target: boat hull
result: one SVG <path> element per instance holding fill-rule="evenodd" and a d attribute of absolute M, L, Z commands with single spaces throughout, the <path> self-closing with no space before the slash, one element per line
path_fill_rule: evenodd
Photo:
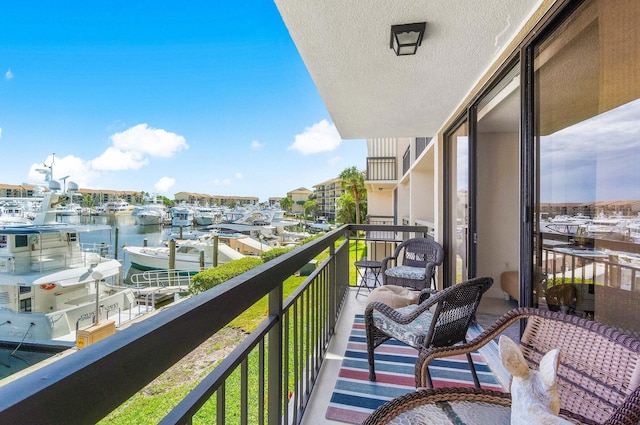
<path fill-rule="evenodd" d="M 194 274 L 206 269 L 213 267 L 212 255 L 214 246 L 206 244 L 202 245 L 198 244 L 196 245 L 184 245 L 179 247 L 175 255 L 175 264 L 173 269 L 179 271 Z M 153 270 L 165 270 L 169 269 L 169 248 L 163 247 L 134 247 L 133 246 L 123 248 L 127 254 L 132 267 L 142 271 Z M 220 244 L 218 247 L 218 264 L 223 264 L 231 260 L 245 257 L 226 245 Z M 200 257 L 200 252 L 204 252 L 204 266 L 201 268 Z M 178 252 L 182 250 L 187 252 Z"/>

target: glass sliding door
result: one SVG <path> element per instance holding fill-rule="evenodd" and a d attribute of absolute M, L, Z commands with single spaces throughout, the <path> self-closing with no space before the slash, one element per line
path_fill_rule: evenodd
<path fill-rule="evenodd" d="M 640 2 L 600 0 L 584 1 L 532 47 L 534 118 L 534 138 L 536 169 L 534 255 L 533 262 L 539 278 L 534 281 L 534 305 L 582 316 L 635 332 L 640 332 L 640 165 L 640 31 Z"/>
<path fill-rule="evenodd" d="M 445 139 L 448 170 L 446 195 L 449 208 L 445 209 L 447 225 L 446 245 L 447 259 L 445 277 L 445 287 L 468 279 L 469 275 L 468 267 L 469 217 L 469 148 L 468 127 L 466 121 L 457 126 Z"/>
<path fill-rule="evenodd" d="M 474 255 L 476 276 L 488 276 L 494 278 L 494 284 L 483 298 L 486 303 L 491 299 L 493 313 L 503 313 L 517 306 L 520 299 L 520 240 L 515 236 L 519 234 L 521 225 L 520 214 L 521 185 L 520 178 L 520 123 L 521 119 L 520 72 L 520 62 L 514 59 L 505 68 L 472 108 L 475 112 L 476 125 L 471 134 L 471 141 L 475 140 L 475 159 L 476 165 L 470 180 L 475 187 L 475 209 L 475 237 Z"/>

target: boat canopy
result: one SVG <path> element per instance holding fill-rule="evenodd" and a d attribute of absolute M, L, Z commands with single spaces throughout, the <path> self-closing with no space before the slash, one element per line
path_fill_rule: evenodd
<path fill-rule="evenodd" d="M 108 260 L 92 268 L 81 267 L 77 268 L 73 268 L 46 275 L 33 281 L 33 285 L 38 285 L 50 283 L 53 283 L 62 287 L 68 287 L 92 282 L 96 281 L 92 275 L 96 270 L 101 274 L 103 278 L 111 277 L 117 275 L 121 269 L 120 263 L 116 260 Z"/>

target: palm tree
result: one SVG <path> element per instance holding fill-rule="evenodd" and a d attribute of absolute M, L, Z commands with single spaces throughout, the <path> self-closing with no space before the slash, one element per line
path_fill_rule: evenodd
<path fill-rule="evenodd" d="M 354 220 L 355 210 L 355 203 L 353 198 L 349 192 L 345 192 L 341 197 L 337 199 L 336 204 L 337 207 L 336 212 L 336 222 L 344 224 L 352 222 Z"/>
<path fill-rule="evenodd" d="M 366 189 L 364 183 L 364 172 L 357 171 L 357 167 L 353 166 L 342 171 L 339 176 L 341 180 L 341 187 L 345 189 L 351 196 L 355 205 L 355 216 L 356 224 L 361 224 L 360 213 L 360 205 L 366 196 Z"/>
<path fill-rule="evenodd" d="M 289 196 L 280 199 L 280 207 L 284 210 L 288 212 L 290 212 L 293 202 L 292 198 Z"/>

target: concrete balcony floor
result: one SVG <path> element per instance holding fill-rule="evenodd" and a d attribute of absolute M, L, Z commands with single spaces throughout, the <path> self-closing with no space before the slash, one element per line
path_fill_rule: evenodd
<path fill-rule="evenodd" d="M 353 323 L 356 314 L 363 314 L 366 306 L 367 294 L 366 290 L 361 290 L 360 295 L 356 297 L 357 288 L 351 288 L 337 324 L 334 336 L 331 341 L 316 384 L 301 423 L 303 425 L 314 425 L 319 423 L 328 424 L 344 424 L 344 423 L 326 419 L 325 417 L 347 346 Z M 484 298 L 477 313 L 486 321 L 490 321 L 492 317 L 498 317 L 516 305 L 509 301 L 493 298 Z M 481 353 L 503 387 L 508 384 L 508 376 L 502 367 L 497 356 L 497 344 L 490 344 Z M 477 326 L 469 332 L 474 336 L 482 331 L 481 327 Z M 514 328 L 510 330 L 512 338 L 516 337 L 518 330 Z"/>

